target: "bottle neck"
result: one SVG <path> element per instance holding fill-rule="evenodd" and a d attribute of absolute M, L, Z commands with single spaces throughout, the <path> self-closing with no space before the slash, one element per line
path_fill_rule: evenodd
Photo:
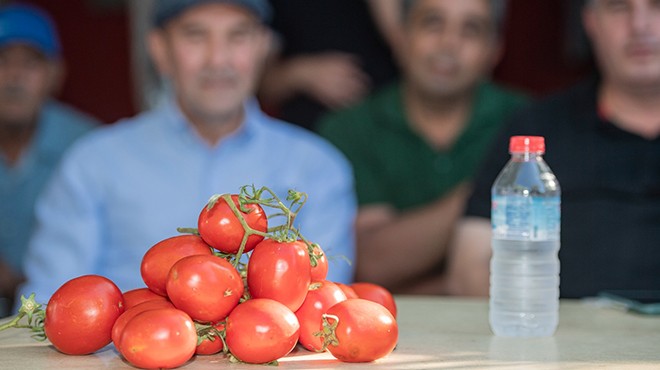
<path fill-rule="evenodd" d="M 544 153 L 526 152 L 512 152 L 511 155 L 512 160 L 520 162 L 528 162 L 542 160 L 543 154 Z"/>

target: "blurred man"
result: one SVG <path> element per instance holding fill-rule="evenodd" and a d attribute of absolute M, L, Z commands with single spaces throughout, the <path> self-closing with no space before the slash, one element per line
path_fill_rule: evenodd
<path fill-rule="evenodd" d="M 660 2 L 652 0 L 589 0 L 583 8 L 583 24 L 592 44 L 600 70 L 600 76 L 538 103 L 517 115 L 498 140 L 479 180 L 467 211 L 468 217 L 461 223 L 455 249 L 470 251 L 459 265 L 480 277 L 464 288 L 474 293 L 486 295 L 488 291 L 488 261 L 490 257 L 490 186 L 508 158 L 507 141 L 511 135 L 545 135 L 547 150 L 545 157 L 562 187 L 561 242 L 560 258 L 561 266 L 560 296 L 573 298 L 596 295 L 603 290 L 614 289 L 643 290 L 660 288 L 660 134 Z"/>
<path fill-rule="evenodd" d="M 0 316 L 7 313 L 17 284 L 23 277 L 22 263 L 26 252 L 29 234 L 33 226 L 33 209 L 37 196 L 59 161 L 65 149 L 76 139 L 97 124 L 95 120 L 53 100 L 52 96 L 62 78 L 62 64 L 58 37 L 51 19 L 39 9 L 22 5 L 11 5 L 0 8 L 0 190 L 0 274 Z"/>
<path fill-rule="evenodd" d="M 160 106 L 131 119 L 103 128 L 75 145 L 47 190 L 37 211 L 39 225 L 31 241 L 26 268 L 28 282 L 20 290 L 25 295 L 35 291 L 38 301 L 47 300 L 56 288 L 72 277 L 92 273 L 108 277 L 123 290 L 144 286 L 140 274 L 140 263 L 145 252 L 158 241 L 176 235 L 176 227 L 196 225 L 199 213 L 211 194 L 236 193 L 242 185 L 268 186 L 284 199 L 289 188 L 308 193 L 309 199 L 296 221 L 302 232 L 309 240 L 319 243 L 329 256 L 343 256 L 353 260 L 354 195 L 349 165 L 330 144 L 304 129 L 270 118 L 263 114 L 252 97 L 267 52 L 269 33 L 264 24 L 271 12 L 265 0 L 192 1 L 188 0 L 161 0 L 155 3 L 154 26 L 149 36 L 150 52 L 160 72 L 172 85 L 172 94 Z M 331 261 L 328 279 L 350 282 L 353 270 L 340 257 Z"/>
<path fill-rule="evenodd" d="M 380 91 L 356 107 L 327 117 L 320 125 L 320 132 L 344 152 L 354 166 L 359 205 L 357 224 L 358 242 L 357 279 L 379 283 L 397 292 L 410 293 L 454 293 L 446 265 L 449 254 L 447 247 L 455 222 L 462 213 L 468 194 L 468 185 L 487 148 L 506 117 L 525 101 L 521 96 L 486 81 L 502 52 L 500 33 L 504 9 L 503 1 L 475 0 L 419 0 L 403 2 L 403 81 Z"/>

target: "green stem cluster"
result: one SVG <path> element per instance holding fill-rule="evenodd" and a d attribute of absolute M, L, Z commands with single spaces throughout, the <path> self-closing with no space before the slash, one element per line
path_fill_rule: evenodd
<path fill-rule="evenodd" d="M 42 341 L 46 339 L 44 328 L 45 311 L 42 309 L 42 305 L 35 301 L 35 294 L 33 293 L 27 298 L 21 295 L 21 307 L 20 307 L 17 315 L 10 321 L 1 325 L 0 326 L 0 331 L 12 328 L 19 328 L 30 329 L 33 333 L 32 338 Z M 21 322 L 25 317 L 27 322 Z"/>
<path fill-rule="evenodd" d="M 256 190 L 254 186 L 244 186 L 240 189 L 239 200 L 239 204 L 258 204 L 264 207 L 276 208 L 280 211 L 268 217 L 270 219 L 276 217 L 284 217 L 286 221 L 282 224 L 268 229 L 268 234 L 263 236 L 280 241 L 294 241 L 299 239 L 305 243 L 308 249 L 311 266 L 314 267 L 318 264 L 318 260 L 323 256 L 318 245 L 309 241 L 302 234 L 293 224 L 296 217 L 308 199 L 307 193 L 297 191 L 290 189 L 287 194 L 286 201 L 290 202 L 287 206 L 270 188 L 262 187 Z M 248 235 L 248 229 L 252 230 L 248 225 L 242 223 Z M 268 194 L 268 198 L 263 199 L 264 192 Z M 241 210 L 245 211 L 248 209 L 242 208 Z M 237 217 L 240 215 L 234 212 Z"/>
<path fill-rule="evenodd" d="M 265 186 L 257 189 L 253 185 L 249 186 L 244 186 L 240 188 L 239 197 L 239 203 L 243 212 L 249 211 L 244 205 L 251 204 L 257 204 L 263 207 L 277 209 L 279 212 L 270 215 L 269 220 L 278 217 L 284 217 L 285 221 L 284 223 L 275 227 L 269 227 L 266 237 L 274 237 L 279 236 L 286 239 L 294 229 L 293 224 L 296 217 L 301 209 L 307 201 L 307 194 L 293 190 L 288 191 L 286 200 L 289 204 L 285 204 L 272 190 Z"/>
<path fill-rule="evenodd" d="M 206 206 L 210 209 L 221 199 L 225 201 L 243 228 L 244 234 L 239 249 L 235 254 L 217 253 L 216 254 L 230 261 L 239 272 L 244 271 L 245 267 L 240 261 L 249 237 L 253 235 L 257 235 L 281 242 L 292 242 L 296 240 L 301 240 L 306 244 L 312 268 L 317 265 L 319 259 L 323 256 L 318 245 L 307 240 L 294 225 L 295 219 L 309 197 L 306 193 L 289 189 L 285 202 L 269 188 L 265 186 L 257 188 L 253 185 L 246 185 L 241 187 L 238 196 L 238 207 L 233 201 L 230 194 L 218 194 L 211 197 Z M 253 210 L 246 205 L 255 204 L 265 208 L 275 209 L 277 211 L 268 217 L 270 225 L 272 219 L 279 218 L 284 218 L 284 222 L 275 226 L 270 226 L 266 232 L 253 229 L 246 221 L 244 216 Z M 198 230 L 193 228 L 177 228 L 179 232 L 199 235 Z"/>
<path fill-rule="evenodd" d="M 315 337 L 316 336 L 321 337 L 323 344 L 322 348 L 319 352 L 324 352 L 329 345 L 335 346 L 339 345 L 339 341 L 336 335 L 336 329 L 339 323 L 339 319 L 336 315 L 326 314 L 322 314 L 322 327 L 321 331 L 313 333 Z M 329 319 L 333 321 L 334 322 L 330 322 Z"/>
<path fill-rule="evenodd" d="M 195 327 L 197 332 L 198 340 L 198 345 L 205 339 L 212 341 L 219 340 L 223 341 L 223 351 L 227 352 L 226 351 L 227 346 L 225 340 L 225 330 L 223 325 L 221 330 L 215 326 L 211 324 L 206 324 L 198 322 L 195 322 Z"/>

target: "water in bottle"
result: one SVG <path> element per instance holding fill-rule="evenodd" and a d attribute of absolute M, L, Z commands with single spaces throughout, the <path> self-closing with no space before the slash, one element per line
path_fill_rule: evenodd
<path fill-rule="evenodd" d="M 548 336 L 553 334 L 558 324 L 559 294 L 559 266 L 558 253 L 560 246 L 560 188 L 556 178 L 544 160 L 545 146 L 544 137 L 524 136 L 515 136 L 510 139 L 511 158 L 497 178 L 492 188 L 492 243 L 493 255 L 491 260 L 489 321 L 493 332 L 499 336 Z"/>

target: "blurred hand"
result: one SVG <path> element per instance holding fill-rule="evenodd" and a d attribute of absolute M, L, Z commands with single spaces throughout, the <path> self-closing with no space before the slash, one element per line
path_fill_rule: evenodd
<path fill-rule="evenodd" d="M 326 52 L 318 54 L 301 56 L 291 60 L 288 67 L 292 77 L 296 80 L 300 90 L 332 110 L 345 107 L 358 102 L 368 93 L 370 84 L 369 78 L 361 69 L 357 59 L 350 54 L 338 52 Z"/>

